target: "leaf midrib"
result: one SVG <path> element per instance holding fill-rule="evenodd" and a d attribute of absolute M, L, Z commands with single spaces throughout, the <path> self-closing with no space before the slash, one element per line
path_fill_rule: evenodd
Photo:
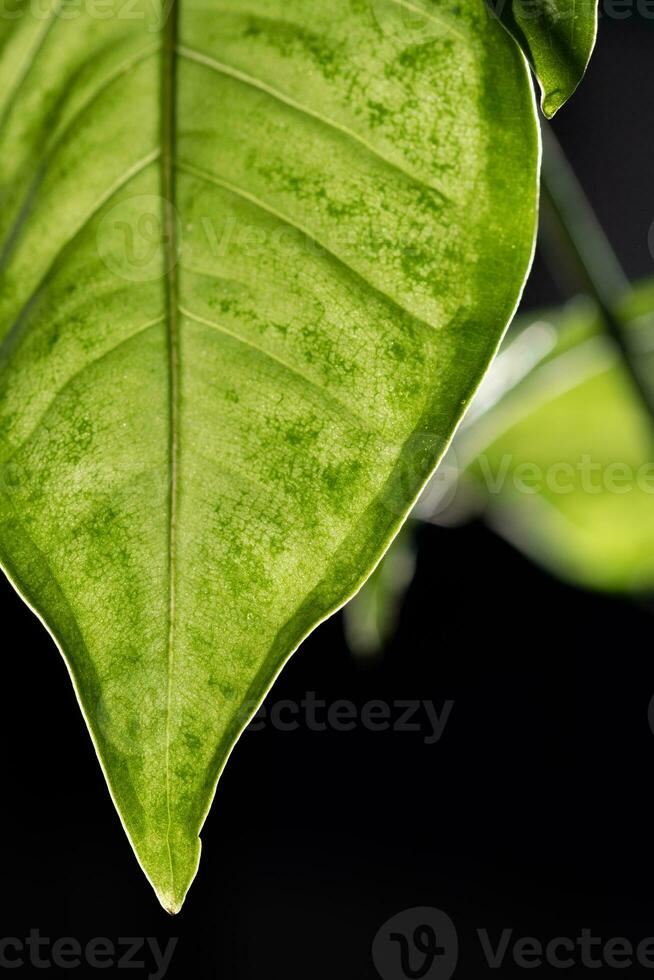
<path fill-rule="evenodd" d="M 169 391 L 169 451 L 170 469 L 168 515 L 168 580 L 169 594 L 168 617 L 166 727 L 165 732 L 165 768 L 167 820 L 166 845 L 170 867 L 171 900 L 175 902 L 175 874 L 170 838 L 172 824 L 170 778 L 170 728 L 175 634 L 178 484 L 179 370 L 179 298 L 178 293 L 175 188 L 176 99 L 176 57 L 179 6 L 177 0 L 172 1 L 164 29 L 162 56 L 162 137 L 161 170 L 163 240 L 163 255 L 165 279 Z"/>

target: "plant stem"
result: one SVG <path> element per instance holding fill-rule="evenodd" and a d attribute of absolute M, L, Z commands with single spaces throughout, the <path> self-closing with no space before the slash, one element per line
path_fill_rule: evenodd
<path fill-rule="evenodd" d="M 640 358 L 633 348 L 626 330 L 620 311 L 630 291 L 630 285 L 610 244 L 600 225 L 596 216 L 558 142 L 548 124 L 543 124 L 542 203 L 556 223 L 558 231 L 570 253 L 581 281 L 596 302 L 606 329 L 619 350 L 636 392 L 654 428 L 654 391 L 644 375 Z"/>

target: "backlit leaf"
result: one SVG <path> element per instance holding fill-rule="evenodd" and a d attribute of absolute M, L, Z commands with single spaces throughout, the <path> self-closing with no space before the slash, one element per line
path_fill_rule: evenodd
<path fill-rule="evenodd" d="M 542 109 L 547 118 L 552 117 L 571 96 L 583 78 L 594 47 L 597 30 L 598 0 L 488 0 L 489 5 L 521 46 L 539 81 L 542 91 Z"/>
<path fill-rule="evenodd" d="M 168 911 L 179 910 L 199 862 L 199 834 L 231 748 L 290 654 L 313 628 L 354 594 L 386 549 L 445 449 L 511 318 L 530 262 L 536 211 L 538 141 L 530 83 L 520 49 L 480 2 L 413 4 L 391 0 L 182 0 L 161 11 L 152 2 L 85 4 L 63 1 L 36 15 L 27 1 L 0 24 L 0 558 L 8 576 L 50 629 L 66 659 L 117 809 L 142 866 Z"/>

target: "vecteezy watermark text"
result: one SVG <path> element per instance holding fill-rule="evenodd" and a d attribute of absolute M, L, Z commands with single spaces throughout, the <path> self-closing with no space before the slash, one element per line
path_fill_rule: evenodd
<path fill-rule="evenodd" d="M 154 34 L 161 31 L 170 16 L 174 0 L 62 0 L 58 3 L 48 0 L 28 0 L 24 2 L 17 0 L 0 0 L 0 21 L 14 21 L 28 17 L 39 22 L 54 20 L 69 21 L 84 18 L 97 21 L 117 20 L 143 23 L 148 33 Z"/>
<path fill-rule="evenodd" d="M 573 935 L 546 937 L 519 934 L 510 926 L 497 931 L 481 927 L 471 929 L 466 946 L 467 960 L 476 960 L 479 967 L 494 970 L 513 968 L 531 970 L 542 968 L 568 970 L 609 968 L 622 970 L 634 967 L 654 970 L 654 935 L 634 941 L 623 937 L 601 937 L 589 928 L 582 928 Z M 401 911 L 383 924 L 374 938 L 371 952 L 374 965 L 382 980 L 450 980 L 456 969 L 461 938 L 451 917 L 437 908 L 419 907 Z"/>
<path fill-rule="evenodd" d="M 550 22 L 560 23 L 572 20 L 578 15 L 573 6 L 566 2 L 551 2 L 545 5 L 539 0 L 486 0 L 487 8 L 500 19 L 505 13 L 509 13 L 520 22 L 543 20 L 546 16 Z M 648 20 L 654 19 L 654 0 L 599 0 L 597 16 L 615 20 L 622 20 L 635 16 Z"/>
<path fill-rule="evenodd" d="M 254 716 L 246 731 L 251 732 L 262 731 L 268 727 L 281 732 L 294 732 L 302 728 L 312 732 L 328 732 L 345 733 L 363 729 L 370 732 L 383 732 L 423 734 L 424 745 L 433 745 L 440 741 L 443 735 L 455 702 L 447 699 L 438 709 L 432 700 L 398 699 L 391 701 L 371 700 L 359 706 L 353 701 L 342 699 L 331 702 L 318 698 L 314 692 L 308 692 L 300 701 L 285 699 L 263 705 Z"/>
<path fill-rule="evenodd" d="M 150 980 L 163 980 L 167 973 L 178 941 L 176 937 L 168 940 L 164 946 L 154 937 L 124 937 L 114 940 L 104 937 L 94 937 L 83 943 L 73 937 L 62 937 L 54 939 L 42 935 L 38 929 L 32 929 L 27 938 L 9 937 L 0 938 L 0 971 L 12 970 L 24 967 L 36 969 L 58 969 L 73 970 L 81 968 L 85 970 L 127 969 L 147 971 L 144 975 Z"/>
<path fill-rule="evenodd" d="M 82 18 L 100 21 L 117 20 L 143 23 L 146 31 L 153 34 L 161 32 L 170 17 L 174 0 L 62 0 L 58 3 L 51 0 L 0 0 L 0 20 L 15 21 L 28 16 L 37 21 L 44 21 L 56 18 L 66 21 Z M 444 35 L 451 34 L 455 18 L 450 23 L 445 19 L 435 19 L 427 4 L 392 5 L 388 0 L 368 0 L 377 26 L 384 34 L 414 42 L 418 37 L 424 42 L 437 40 Z M 577 15 L 573 5 L 563 2 L 543 4 L 541 0 L 485 0 L 489 17 L 502 18 L 507 11 L 521 23 L 546 19 L 549 24 L 558 24 L 573 20 Z M 654 0 L 599 0 L 598 17 L 614 20 L 623 20 L 634 17 L 646 20 L 654 20 Z"/>
<path fill-rule="evenodd" d="M 608 494 L 623 495 L 636 491 L 654 496 L 654 462 L 647 461 L 636 467 L 626 462 L 617 461 L 605 462 L 594 459 L 589 453 L 584 453 L 575 461 L 566 460 L 554 461 L 545 466 L 535 462 L 514 459 L 511 454 L 504 454 L 494 466 L 486 454 L 479 455 L 477 462 L 478 474 L 481 478 L 488 493 L 492 495 L 501 494 L 507 486 L 520 494 L 533 495 L 546 491 L 555 495 L 565 495 L 577 492 L 593 495 Z"/>

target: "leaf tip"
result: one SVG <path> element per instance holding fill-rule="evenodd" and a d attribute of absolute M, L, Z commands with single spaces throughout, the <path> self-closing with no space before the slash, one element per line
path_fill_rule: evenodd
<path fill-rule="evenodd" d="M 547 87 L 541 83 L 541 110 L 544 116 L 549 120 L 553 118 L 558 112 L 570 99 L 573 96 L 580 84 L 582 76 L 577 77 L 579 78 L 570 79 L 568 86 Z"/>
<path fill-rule="evenodd" d="M 194 834 L 188 835 L 180 833 L 173 841 L 169 841 L 167 832 L 164 838 L 157 838 L 155 847 L 148 854 L 149 860 L 144 862 L 142 853 L 135 849 L 137 859 L 163 910 L 170 916 L 178 915 L 184 904 L 189 890 L 194 880 L 198 869 L 201 849 L 201 840 Z"/>
<path fill-rule="evenodd" d="M 179 914 L 183 905 L 183 900 L 174 903 L 162 901 L 160 898 L 160 901 L 165 912 L 166 912 L 173 917 Z"/>
<path fill-rule="evenodd" d="M 166 913 L 173 917 L 179 914 L 184 904 L 188 888 L 179 893 L 176 893 L 167 888 L 163 889 L 153 884 L 154 891 L 161 906 Z"/>
<path fill-rule="evenodd" d="M 548 91 L 543 90 L 541 101 L 541 109 L 544 116 L 550 121 L 565 103 L 569 96 L 558 90 Z"/>

